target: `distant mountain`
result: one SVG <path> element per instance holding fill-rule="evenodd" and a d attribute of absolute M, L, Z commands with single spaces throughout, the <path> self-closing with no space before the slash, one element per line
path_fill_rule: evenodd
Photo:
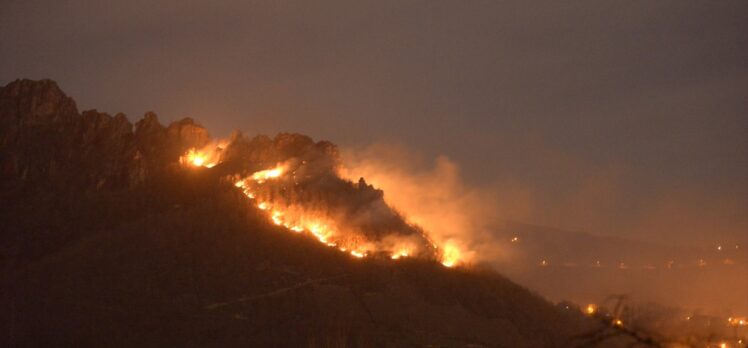
<path fill-rule="evenodd" d="M 432 251 L 421 230 L 408 224 L 383 202 L 382 193 L 361 180 L 353 184 L 334 175 L 338 149 L 332 144 L 293 134 L 248 139 L 237 133 L 222 150 L 222 163 L 209 167 L 184 167 L 184 154 L 213 142 L 205 129 L 188 118 L 163 127 L 151 112 L 133 126 L 123 114 L 112 116 L 92 110 L 79 113 L 74 101 L 63 93 L 54 81 L 17 80 L 0 89 L 0 266 L 3 270 L 0 286 L 0 345 L 7 346 L 468 346 L 542 347 L 569 346 L 576 335 L 598 327 L 578 312 L 560 310 L 542 298 L 494 272 L 483 269 L 446 268 L 436 261 L 440 251 Z M 278 222 L 269 221 L 266 212 L 250 201 L 232 179 L 293 160 L 295 172 L 283 183 L 262 186 L 258 194 L 317 206 L 355 233 L 326 246 L 309 234 L 292 234 Z M 360 259 L 338 250 L 362 240 L 379 245 L 395 238 L 406 238 L 419 254 L 396 260 L 376 254 Z"/>

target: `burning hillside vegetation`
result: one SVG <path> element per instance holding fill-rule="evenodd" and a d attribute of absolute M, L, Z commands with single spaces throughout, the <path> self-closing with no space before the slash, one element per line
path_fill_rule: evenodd
<path fill-rule="evenodd" d="M 370 256 L 396 260 L 405 257 L 414 257 L 437 260 L 448 268 L 460 264 L 461 251 L 451 245 L 441 246 L 429 237 L 428 232 L 417 226 L 409 223 L 401 213 L 394 210 L 385 202 L 383 192 L 366 183 L 363 177 L 355 183 L 339 177 L 340 158 L 336 146 L 326 141 L 314 142 L 308 137 L 296 134 L 280 134 L 273 139 L 265 136 L 257 136 L 249 140 L 239 133 L 234 133 L 230 140 L 212 143 L 200 149 L 192 148 L 182 155 L 179 162 L 186 167 L 203 170 L 215 170 L 244 194 L 254 207 L 263 211 L 269 221 L 292 233 L 305 234 L 330 247 L 358 258 Z"/>

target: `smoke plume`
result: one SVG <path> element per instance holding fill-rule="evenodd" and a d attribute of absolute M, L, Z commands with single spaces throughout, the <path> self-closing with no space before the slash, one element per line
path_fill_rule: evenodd
<path fill-rule="evenodd" d="M 375 144 L 362 149 L 347 149 L 342 151 L 343 165 L 339 172 L 342 177 L 354 180 L 362 177 L 374 186 L 383 190 L 385 201 L 404 215 L 408 222 L 422 227 L 435 242 L 445 248 L 453 248 L 468 262 L 493 261 L 505 254 L 492 237 L 491 229 L 501 222 L 502 213 L 498 199 L 499 195 L 496 187 L 481 187 L 468 185 L 462 179 L 458 165 L 445 156 L 439 156 L 430 162 L 424 160 L 421 156 L 398 145 Z"/>

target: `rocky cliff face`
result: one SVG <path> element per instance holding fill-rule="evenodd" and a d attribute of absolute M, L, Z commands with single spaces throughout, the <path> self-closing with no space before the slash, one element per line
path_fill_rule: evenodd
<path fill-rule="evenodd" d="M 134 188 L 157 175 L 168 175 L 171 168 L 188 149 L 204 147 L 212 140 L 207 130 L 190 118 L 185 118 L 163 126 L 154 112 L 147 113 L 133 125 L 124 114 L 119 113 L 114 116 L 94 110 L 78 112 L 75 101 L 63 93 L 54 81 L 17 80 L 0 89 L 0 174 L 6 180 L 17 180 L 38 185 L 58 185 L 96 190 Z M 234 163 L 244 170 L 262 168 L 293 157 L 314 164 L 317 172 L 332 173 L 339 159 L 336 146 L 326 141 L 315 142 L 309 137 L 297 134 L 282 133 L 273 138 L 261 135 L 247 140 L 240 132 L 235 132 L 229 142 L 224 161 Z"/>
<path fill-rule="evenodd" d="M 133 216 L 134 210 L 110 206 L 120 197 L 138 197 L 137 191 L 146 190 L 150 182 L 157 183 L 174 171 L 180 153 L 187 147 L 204 144 L 209 138 L 206 130 L 187 118 L 163 128 L 154 113 L 149 113 L 134 127 L 124 114 L 112 116 L 93 110 L 79 112 L 73 99 L 69 97 L 52 81 L 17 80 L 0 89 L 0 198 L 4 203 L 0 216 L 4 225 L 0 237 L 0 248 L 2 259 L 23 262 L 51 252 L 93 230 L 113 224 L 119 219 Z"/>
<path fill-rule="evenodd" d="M 152 175 L 162 172 L 178 158 L 187 148 L 205 145 L 210 139 L 207 131 L 189 118 L 174 122 L 167 127 L 162 126 L 154 113 L 149 112 L 133 127 L 125 115 L 120 113 L 113 116 L 93 110 L 78 112 L 75 102 L 61 91 L 55 82 L 48 80 L 37 81 L 16 80 L 0 90 L 0 149 L 0 166 L 4 179 L 31 182 L 35 185 L 51 185 L 95 190 L 132 188 L 142 184 Z"/>

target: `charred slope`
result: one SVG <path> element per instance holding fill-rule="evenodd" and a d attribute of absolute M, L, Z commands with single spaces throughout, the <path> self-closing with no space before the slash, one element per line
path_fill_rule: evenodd
<path fill-rule="evenodd" d="M 558 311 L 546 301 L 492 272 L 480 270 L 449 270 L 430 260 L 353 259 L 301 235 L 288 234 L 268 222 L 230 183 L 220 179 L 240 160 L 212 170 L 185 170 L 176 163 L 184 150 L 210 141 L 206 131 L 188 119 L 163 127 L 151 113 L 133 127 L 121 113 L 112 117 L 92 110 L 79 114 L 74 103 L 51 81 L 16 81 L 0 89 L 0 215 L 3 276 L 0 285 L 1 333 L 4 346 L 74 345 L 79 346 L 234 346 L 238 345 L 301 346 L 565 346 L 569 338 L 589 324 L 575 315 Z M 245 141 L 274 142 L 273 151 L 306 151 L 313 147 L 332 152 L 332 144 L 308 143 L 306 137 L 285 135 Z M 374 188 L 348 183 L 363 194 Z M 237 156 L 252 156 L 252 151 L 237 151 Z"/>

